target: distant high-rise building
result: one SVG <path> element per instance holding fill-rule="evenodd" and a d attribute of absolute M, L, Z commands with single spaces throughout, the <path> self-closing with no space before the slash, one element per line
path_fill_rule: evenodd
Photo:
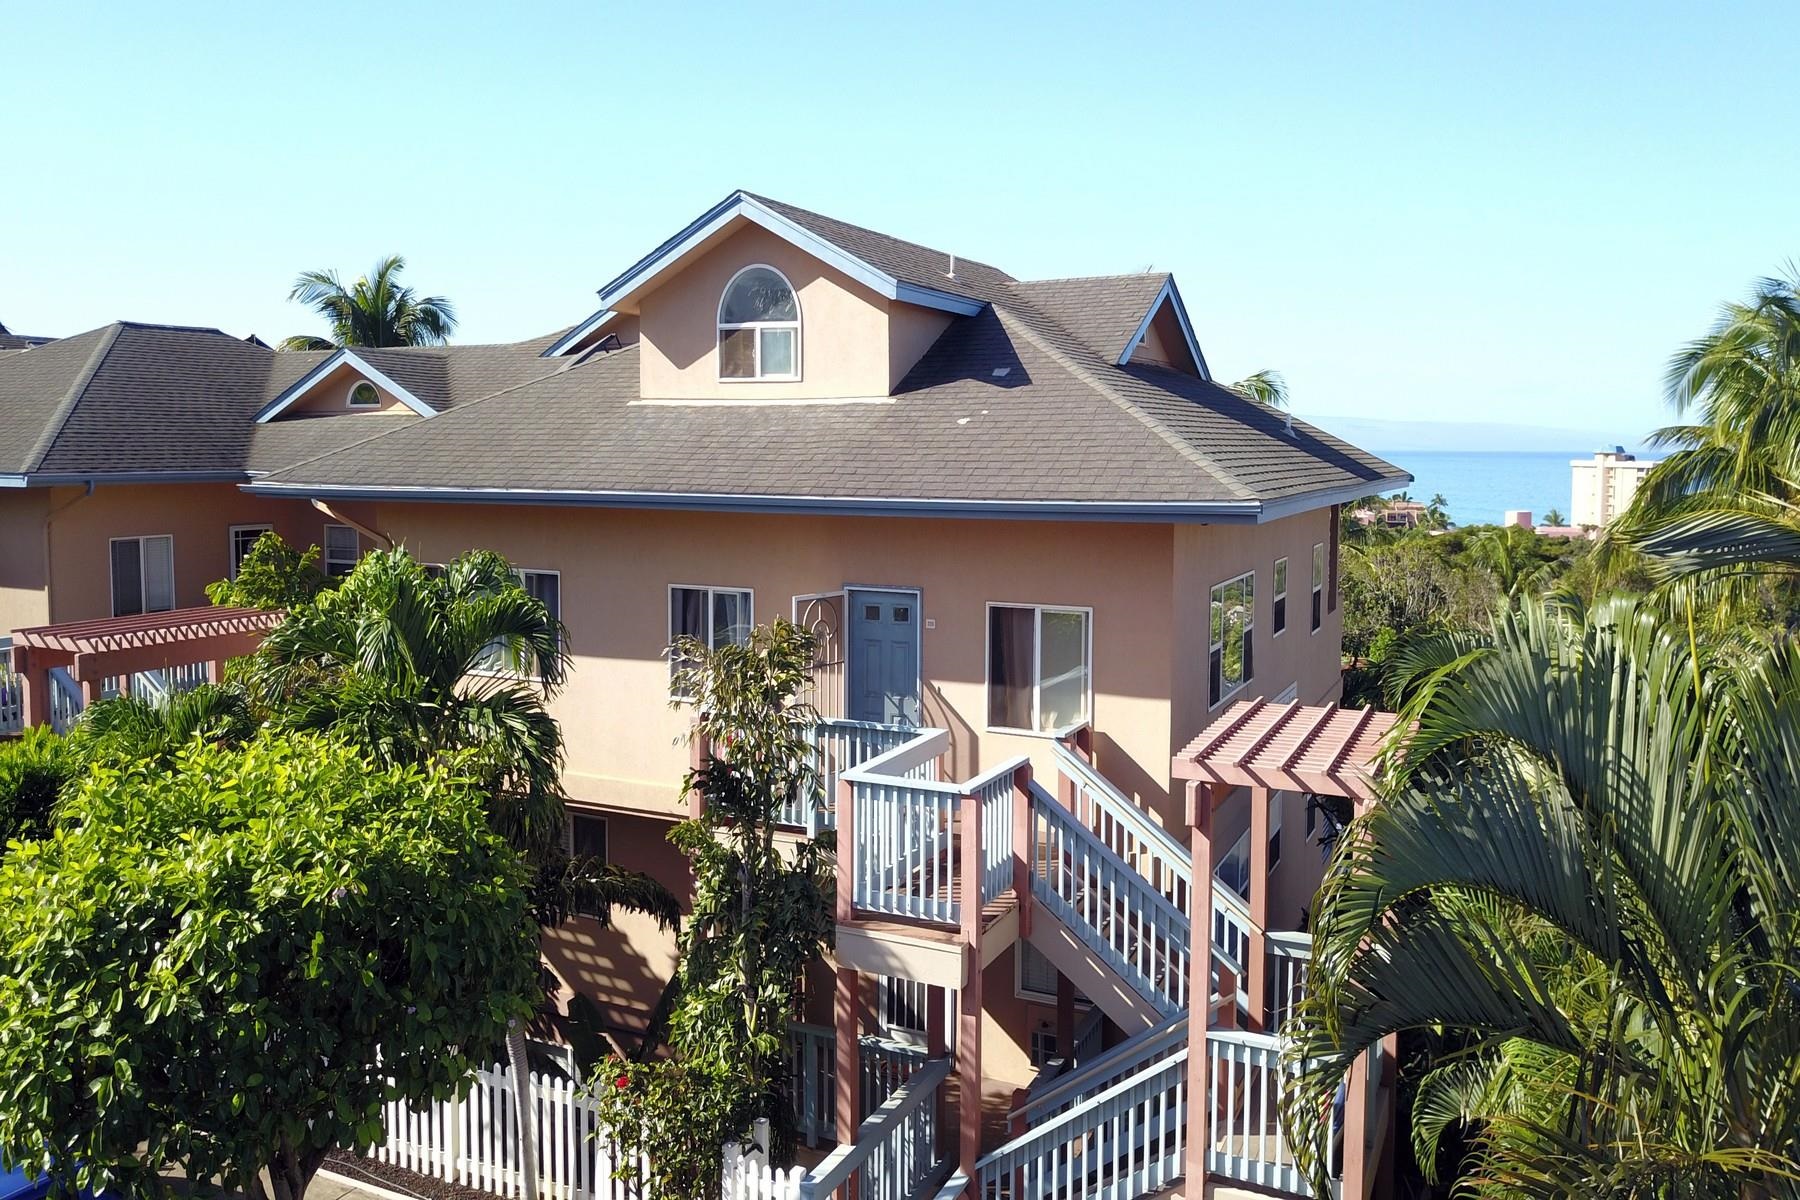
<path fill-rule="evenodd" d="M 1647 472 L 1657 465 L 1656 461 L 1640 460 L 1619 446 L 1597 451 L 1591 459 L 1571 460 L 1572 490 L 1570 524 L 1577 526 L 1605 526 L 1627 509 Z"/>

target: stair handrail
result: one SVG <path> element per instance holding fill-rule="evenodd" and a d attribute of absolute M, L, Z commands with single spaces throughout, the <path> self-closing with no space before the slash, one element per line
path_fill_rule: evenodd
<path fill-rule="evenodd" d="M 907 1118 L 923 1106 L 935 1103 L 937 1093 L 952 1070 L 952 1060 L 945 1055 L 931 1060 L 918 1070 L 857 1128 L 854 1140 L 842 1143 L 800 1181 L 800 1200 L 828 1197 L 869 1161 L 887 1138 L 902 1131 Z M 933 1169 L 941 1170 L 947 1163 Z"/>
<path fill-rule="evenodd" d="M 1094 1080 L 1120 1077 L 1137 1072 L 1141 1066 L 1158 1059 L 1167 1052 L 1186 1045 L 1189 1034 L 1189 1012 L 1183 1011 L 1165 1019 L 1083 1064 L 1048 1081 L 1040 1092 L 1033 1088 L 1009 1114 L 1009 1120 L 1020 1119 L 1035 1122 L 1048 1108 L 1081 1099 L 1084 1092 L 1098 1089 Z"/>
<path fill-rule="evenodd" d="M 1186 1007 L 1187 970 L 1186 961 L 1193 953 L 1189 915 L 1173 903 L 1080 822 L 1035 780 L 1030 783 L 1031 802 L 1041 810 L 1030 823 L 1035 832 L 1041 825 L 1053 828 L 1065 823 L 1090 841 L 1094 857 L 1109 871 L 1124 879 L 1135 880 L 1142 887 L 1138 902 L 1151 914 L 1151 924 L 1165 926 L 1170 932 L 1169 943 L 1172 955 L 1181 959 L 1161 986 L 1155 978 L 1144 977 L 1156 994 L 1153 1005 L 1167 1017 Z M 1045 873 L 1053 867 L 1034 845 L 1029 848 L 1034 892 L 1038 892 L 1049 911 L 1062 920 L 1061 909 L 1073 907 L 1071 900 L 1057 892 Z M 1142 969 L 1116 946 L 1093 947 L 1114 971 L 1144 975 Z"/>
<path fill-rule="evenodd" d="M 1124 1096 L 1165 1074 L 1174 1073 L 1170 1082 L 1183 1097 L 1172 1113 L 1181 1135 L 1185 1137 L 1186 1064 L 1191 1049 L 1185 1043 L 1174 1053 L 1147 1066 L 1117 1083 L 1089 1097 L 1081 1104 L 1038 1124 L 981 1157 L 975 1165 L 978 1186 L 999 1171 L 1010 1172 L 1013 1168 L 1007 1160 L 1029 1150 L 1032 1144 L 1064 1140 L 1078 1135 L 1080 1123 L 1094 1119 L 1092 1115 L 1103 1109 L 1107 1102 Z M 1071 1126 L 1077 1127 L 1074 1132 L 1059 1138 Z"/>

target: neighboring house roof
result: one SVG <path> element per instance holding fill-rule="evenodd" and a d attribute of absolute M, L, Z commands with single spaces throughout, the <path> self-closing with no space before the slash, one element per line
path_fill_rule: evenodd
<path fill-rule="evenodd" d="M 0 351 L 23 350 L 55 340 L 49 337 L 13 334 L 4 324 L 0 324 Z"/>
<path fill-rule="evenodd" d="M 396 423 L 371 414 L 347 413 L 255 425 L 256 413 L 332 357 L 334 352 L 281 352 L 207 328 L 121 322 L 20 353 L 0 354 L 0 476 L 20 483 L 136 478 L 239 479 L 364 439 Z M 367 350 L 370 360 L 426 395 L 429 413 L 559 367 L 537 358 L 536 347 L 471 347 Z"/>

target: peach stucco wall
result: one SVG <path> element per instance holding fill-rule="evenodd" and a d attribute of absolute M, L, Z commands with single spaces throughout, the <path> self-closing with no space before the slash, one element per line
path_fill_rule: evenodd
<path fill-rule="evenodd" d="M 891 302 L 768 231 L 746 222 L 694 255 L 636 299 L 641 345 L 641 395 L 655 399 L 827 399 L 883 397 L 948 323 L 948 317 Z M 779 269 L 795 288 L 801 315 L 800 380 L 788 382 L 720 381 L 717 351 L 717 310 L 725 285 L 743 267 L 760 263 Z"/>
<path fill-rule="evenodd" d="M 15 629 L 44 624 L 48 619 L 48 597 L 45 558 L 45 518 L 50 506 L 49 489 L 0 489 L 0 637 Z"/>
<path fill-rule="evenodd" d="M 1169 526 L 714 514 L 613 510 L 381 504 L 377 526 L 428 560 L 441 561 L 473 546 L 499 550 L 521 568 L 561 570 L 563 619 L 569 630 L 575 670 L 553 706 L 570 742 L 566 786 L 577 799 L 626 810 L 679 814 L 686 714 L 667 704 L 668 587 L 675 583 L 750 588 L 757 622 L 792 614 L 794 596 L 858 585 L 920 588 L 925 721 L 950 729 L 952 770 L 959 779 L 1012 755 L 1029 754 L 1041 773 L 1054 769 L 1046 739 L 986 731 L 986 603 L 995 602 L 1093 607 L 1094 716 L 1106 735 L 1102 764 L 1120 785 L 1161 807 L 1166 798 L 1172 739 L 1168 705 L 1172 665 L 1167 649 L 1171 610 L 1171 538 Z"/>
<path fill-rule="evenodd" d="M 55 623 L 111 616 L 110 538 L 170 534 L 173 539 L 176 606 L 206 605 L 205 585 L 226 576 L 229 570 L 229 527 L 240 524 L 271 524 L 283 538 L 300 547 L 321 543 L 327 518 L 304 501 L 249 496 L 232 483 L 100 486 L 89 496 L 79 487 L 50 488 L 52 505 L 49 576 L 51 581 L 48 620 Z"/>

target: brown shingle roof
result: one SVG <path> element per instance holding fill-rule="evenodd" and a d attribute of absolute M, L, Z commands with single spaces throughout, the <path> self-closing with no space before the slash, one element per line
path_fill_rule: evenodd
<path fill-rule="evenodd" d="M 1016 282 L 1010 286 L 1013 293 L 1084 341 L 1100 358 L 1117 363 L 1170 276 L 1166 273 L 1145 273 L 1126 275 Z"/>

